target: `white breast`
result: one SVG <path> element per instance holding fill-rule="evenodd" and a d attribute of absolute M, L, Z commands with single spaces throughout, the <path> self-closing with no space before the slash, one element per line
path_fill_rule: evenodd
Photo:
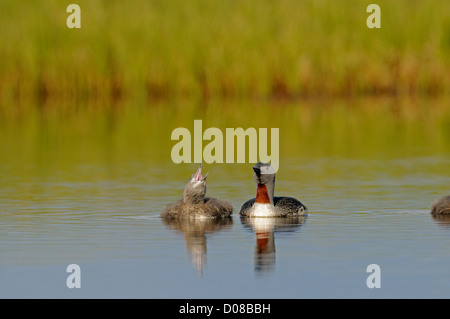
<path fill-rule="evenodd" d="M 251 211 L 249 215 L 249 216 L 258 217 L 271 217 L 276 215 L 275 208 L 273 205 L 269 204 L 267 204 L 255 203 L 252 207 Z"/>

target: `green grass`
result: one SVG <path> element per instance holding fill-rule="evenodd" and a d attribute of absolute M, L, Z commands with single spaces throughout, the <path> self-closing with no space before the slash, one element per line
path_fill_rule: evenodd
<path fill-rule="evenodd" d="M 381 8 L 381 29 L 368 29 L 366 25 L 366 6 L 374 1 L 347 0 L 343 1 L 321 0 L 238 1 L 184 0 L 144 0 L 120 1 L 80 0 L 82 29 L 70 29 L 66 28 L 66 3 L 58 0 L 32 1 L 3 0 L 0 5 L 0 100 L 7 101 L 34 98 L 42 99 L 57 98 L 69 99 L 94 98 L 98 99 L 198 97 L 305 98 L 321 96 L 448 95 L 450 86 L 450 2 L 446 0 L 420 1 L 402 0 L 392 1 L 376 0 Z"/>

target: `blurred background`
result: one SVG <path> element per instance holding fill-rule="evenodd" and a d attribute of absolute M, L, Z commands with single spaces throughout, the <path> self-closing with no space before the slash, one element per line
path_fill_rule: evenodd
<path fill-rule="evenodd" d="M 33 97 L 42 101 L 55 98 L 68 100 L 93 98 L 118 100 L 133 97 L 145 100 L 180 97 L 222 98 L 283 98 L 288 99 L 322 97 L 387 96 L 438 96 L 449 92 L 450 79 L 449 67 L 450 27 L 448 1 L 377 1 L 381 9 L 382 29 L 369 29 L 366 25 L 368 1 L 343 0 L 338 2 L 326 0 L 306 1 L 283 0 L 279 1 L 184 1 L 180 0 L 160 1 L 133 0 L 128 2 L 116 1 L 80 1 L 82 29 L 69 29 L 66 25 L 68 2 L 52 0 L 44 2 L 3 0 L 1 4 L 1 50 L 0 89 L 2 101 L 15 101 Z"/>
<path fill-rule="evenodd" d="M 152 159 L 170 160 L 170 131 L 179 126 L 192 128 L 193 118 L 204 119 L 203 127 L 281 127 L 282 157 L 301 148 L 303 154 L 333 155 L 337 152 L 374 155 L 400 151 L 413 154 L 449 151 L 450 37 L 450 4 L 447 0 L 423 1 L 377 1 L 381 9 L 381 29 L 369 29 L 366 25 L 368 1 L 347 0 L 338 2 L 329 0 L 299 1 L 202 1 L 108 1 L 94 0 L 77 2 L 81 9 L 81 29 L 69 29 L 66 25 L 68 3 L 54 0 L 42 2 L 2 0 L 0 4 L 0 154 L 3 161 L 13 158 L 19 161 L 34 152 L 57 152 L 64 148 L 67 160 L 79 157 L 113 156 L 135 158 L 138 153 Z"/>
<path fill-rule="evenodd" d="M 450 157 L 450 0 L 383 0 L 260 0 L 256 1 L 166 0 L 76 0 L 81 9 L 81 29 L 70 29 L 66 26 L 68 1 L 0 0 L 0 236 L 1 296 L 58 296 L 245 297 L 352 296 L 445 296 L 448 292 L 448 220 L 436 225 L 428 213 L 432 200 L 449 193 Z M 209 276 L 205 265 L 203 282 L 186 266 L 184 236 L 163 225 L 158 217 L 165 205 L 181 197 L 185 183 L 198 164 L 173 164 L 171 131 L 182 126 L 193 132 L 194 119 L 202 119 L 203 129 L 209 128 L 280 128 L 280 161 L 276 193 L 299 198 L 310 210 L 307 225 L 277 238 L 277 269 L 272 281 L 254 281 L 252 276 L 255 241 L 253 230 L 242 225 L 237 216 L 242 203 L 255 195 L 250 164 L 208 164 L 208 195 L 231 201 L 235 209 L 233 224 L 223 234 L 219 230 L 211 237 L 207 227 L 200 244 L 201 270 L 206 256 L 206 236 L 208 240 L 209 271 L 227 275 Z M 66 265 L 77 262 L 89 277 L 80 292 L 68 291 L 65 285 Z M 387 279 L 378 295 L 365 287 L 366 266 L 379 262 Z M 381 29 L 368 29 L 366 7 L 373 2 L 381 7 Z M 192 251 L 187 235 L 187 251 Z"/>

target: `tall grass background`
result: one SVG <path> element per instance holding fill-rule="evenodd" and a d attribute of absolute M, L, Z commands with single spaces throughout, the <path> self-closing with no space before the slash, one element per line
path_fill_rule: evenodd
<path fill-rule="evenodd" d="M 450 2 L 446 0 L 421 1 L 407 0 L 386 1 L 344 0 L 277 0 L 242 1 L 180 0 L 142 0 L 124 1 L 80 0 L 76 2 L 81 8 L 81 29 L 69 29 L 66 25 L 68 2 L 59 0 L 32 1 L 1 0 L 0 5 L 0 100 L 9 108 L 13 101 L 35 99 L 42 101 L 50 99 L 113 99 L 137 98 L 142 100 L 177 98 L 269 98 L 284 99 L 351 96 L 448 96 L 450 85 Z M 381 9 L 381 29 L 370 29 L 366 26 L 367 6 L 371 3 L 378 3 Z"/>

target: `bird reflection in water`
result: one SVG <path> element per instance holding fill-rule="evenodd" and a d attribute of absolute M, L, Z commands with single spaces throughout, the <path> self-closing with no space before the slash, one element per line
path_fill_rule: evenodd
<path fill-rule="evenodd" d="M 431 215 L 433 220 L 435 221 L 437 225 L 441 226 L 441 227 L 450 229 L 450 215 L 446 214 L 448 215 Z"/>
<path fill-rule="evenodd" d="M 307 216 L 292 216 L 290 217 L 255 218 L 249 217 L 241 217 L 241 221 L 244 226 L 252 230 L 256 235 L 256 242 L 254 258 L 255 262 L 255 272 L 258 274 L 265 274 L 274 270 L 276 258 L 274 232 L 293 232 L 299 229 L 301 225 L 305 222 Z"/>
<path fill-rule="evenodd" d="M 206 263 L 207 243 L 207 234 L 223 231 L 230 230 L 233 224 L 233 221 L 231 217 L 223 217 L 225 218 L 195 219 L 184 218 L 182 219 L 162 219 L 164 224 L 174 230 L 183 232 L 188 253 L 192 266 L 203 276 L 203 268 Z"/>

